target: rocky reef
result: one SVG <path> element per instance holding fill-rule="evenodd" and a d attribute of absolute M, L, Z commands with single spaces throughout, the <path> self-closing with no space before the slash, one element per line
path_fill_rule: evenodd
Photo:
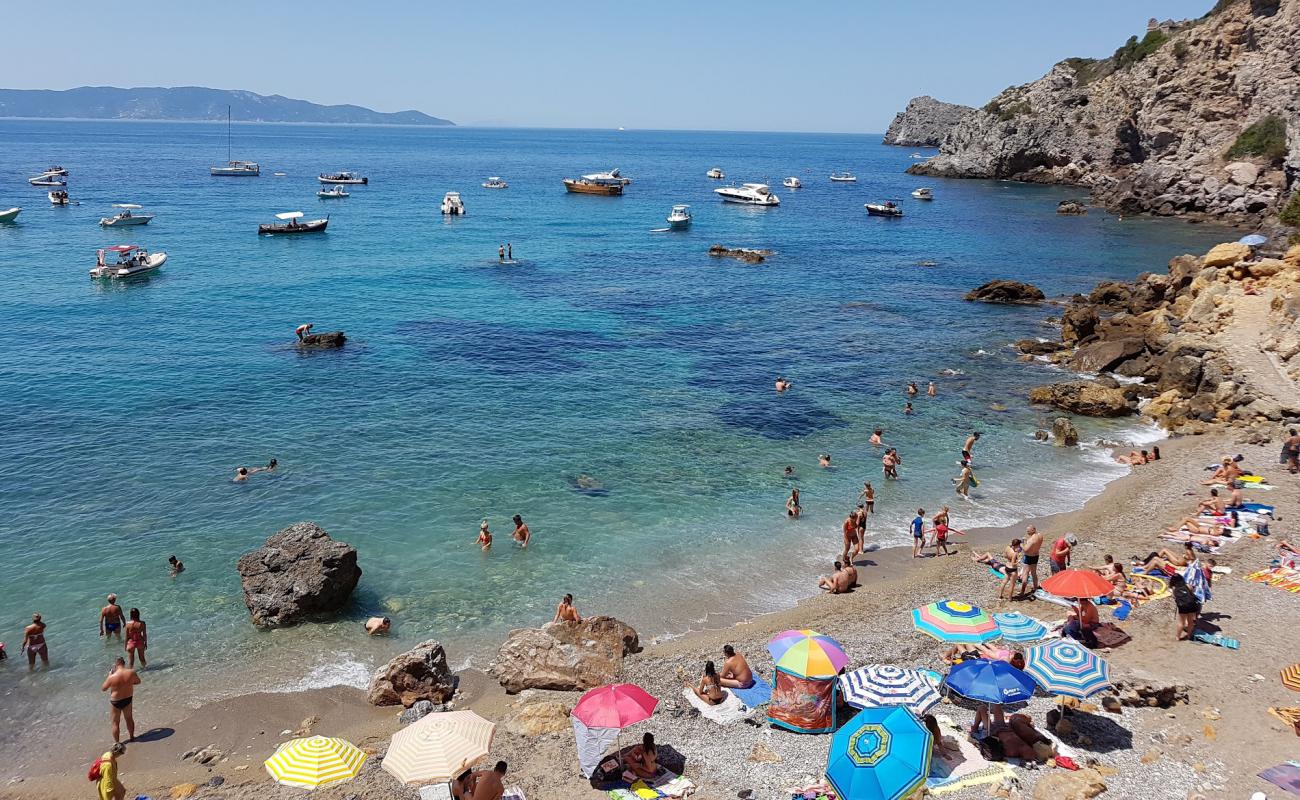
<path fill-rule="evenodd" d="M 965 116 L 944 138 L 939 156 L 911 167 L 909 173 L 931 176 L 994 178 L 1090 187 L 1094 202 L 1122 213 L 1146 212 L 1168 216 L 1209 217 L 1242 224 L 1277 219 L 1300 177 L 1300 28 L 1300 0 L 1221 0 L 1205 18 L 1181 23 L 1151 21 L 1144 35 L 1134 37 L 1106 59 L 1070 58 L 1055 65 L 1045 76 L 1029 84 L 1008 88 L 981 109 Z M 1299 199 L 1290 215 L 1290 225 L 1300 225 Z"/>
<path fill-rule="evenodd" d="M 1030 284 L 1011 280 L 1000 280 L 988 282 L 968 292 L 963 299 L 967 301 L 1000 304 L 1037 304 L 1045 301 L 1045 295 L 1040 289 Z"/>
<path fill-rule="evenodd" d="M 913 147 L 939 147 L 949 132 L 967 116 L 977 110 L 971 107 L 943 102 L 929 96 L 921 96 L 912 99 L 904 111 L 897 114 L 889 126 L 883 140 L 883 144 Z"/>

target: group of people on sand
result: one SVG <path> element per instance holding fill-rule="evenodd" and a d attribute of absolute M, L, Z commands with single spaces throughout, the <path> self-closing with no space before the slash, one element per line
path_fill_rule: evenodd
<path fill-rule="evenodd" d="M 501 800 L 505 793 L 504 778 L 508 769 L 507 761 L 497 761 L 492 769 L 477 770 L 473 771 L 468 769 L 452 780 L 450 785 L 451 795 L 454 800 Z"/>
<path fill-rule="evenodd" d="M 700 699 L 711 705 L 717 705 L 725 702 L 727 694 L 725 689 L 747 689 L 753 687 L 756 682 L 752 670 L 743 655 L 737 652 L 729 643 L 722 648 L 724 659 L 721 670 L 716 667 L 714 661 L 710 660 L 705 663 L 703 673 L 697 686 L 689 687 Z"/>
<path fill-rule="evenodd" d="M 935 548 L 934 556 L 955 554 L 955 551 L 949 549 L 948 538 L 952 532 L 965 536 L 965 532 L 951 527 L 950 507 L 944 504 L 939 511 L 933 515 L 929 529 L 925 524 L 925 509 L 919 508 L 908 527 L 913 540 L 913 558 L 924 558 L 923 549 L 929 544 Z"/>
<path fill-rule="evenodd" d="M 531 539 L 530 529 L 519 514 L 515 514 L 512 518 L 514 529 L 511 535 L 513 540 L 522 548 L 526 549 Z M 493 535 L 490 530 L 488 520 L 484 518 L 480 524 L 479 532 L 476 542 L 480 547 L 485 553 L 491 549 L 493 541 Z"/>
<path fill-rule="evenodd" d="M 1115 457 L 1115 461 L 1119 463 L 1134 466 L 1149 464 L 1161 459 L 1159 447 L 1153 445 L 1151 449 L 1132 450 L 1126 455 L 1120 455 Z"/>

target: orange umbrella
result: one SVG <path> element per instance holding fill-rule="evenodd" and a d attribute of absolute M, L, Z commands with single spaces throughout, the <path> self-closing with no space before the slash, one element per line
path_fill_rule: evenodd
<path fill-rule="evenodd" d="M 1048 578 L 1041 585 L 1044 590 L 1054 595 L 1065 598 L 1088 598 L 1108 596 L 1115 587 L 1095 571 L 1078 569 L 1066 569 Z"/>

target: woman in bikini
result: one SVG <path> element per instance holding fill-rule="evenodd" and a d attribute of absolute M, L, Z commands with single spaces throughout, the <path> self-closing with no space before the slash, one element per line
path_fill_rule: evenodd
<path fill-rule="evenodd" d="M 657 750 L 652 733 L 646 732 L 643 737 L 642 743 L 632 748 L 623 757 L 623 763 L 639 777 L 644 778 L 653 778 L 658 774 Z"/>
<path fill-rule="evenodd" d="M 860 498 L 867 514 L 874 514 L 875 490 L 870 481 L 864 482 L 864 486 Z"/>
<path fill-rule="evenodd" d="M 147 627 L 145 622 L 141 620 L 139 608 L 131 608 L 129 614 L 129 620 L 125 625 L 125 648 L 129 657 L 129 667 L 134 668 L 135 659 L 138 655 L 142 669 L 147 667 L 145 652 L 147 648 Z"/>
<path fill-rule="evenodd" d="M 704 671 L 698 686 L 692 688 L 697 697 L 711 705 L 718 705 L 725 701 L 726 695 L 722 687 L 713 661 L 707 661 L 704 667 Z"/>
<path fill-rule="evenodd" d="M 37 656 L 41 658 L 42 664 L 45 668 L 49 668 L 48 649 L 44 636 L 46 625 L 42 620 L 41 614 L 37 613 L 32 615 L 32 623 L 25 628 L 23 641 L 21 649 L 26 651 L 29 663 L 29 671 L 34 670 Z"/>
<path fill-rule="evenodd" d="M 802 510 L 800 503 L 800 494 L 798 489 L 794 487 L 786 504 L 787 515 L 792 518 L 799 518 Z"/>

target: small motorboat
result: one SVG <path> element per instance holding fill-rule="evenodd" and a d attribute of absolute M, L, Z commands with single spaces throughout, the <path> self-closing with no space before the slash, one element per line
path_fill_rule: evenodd
<path fill-rule="evenodd" d="M 934 199 L 933 190 L 924 186 L 913 191 L 911 194 L 915 199 L 929 201 Z"/>
<path fill-rule="evenodd" d="M 499 177 L 495 176 L 487 178 L 487 181 L 481 184 L 483 188 L 492 189 L 504 189 L 508 188 L 508 183 Z"/>
<path fill-rule="evenodd" d="M 618 167 L 605 172 L 600 172 L 582 175 L 582 178 L 589 181 L 600 183 L 609 183 L 624 186 L 631 184 L 632 179 L 622 176 Z"/>
<path fill-rule="evenodd" d="M 105 227 L 119 227 L 145 225 L 153 219 L 153 215 L 133 214 L 132 212 L 142 209 L 142 205 L 126 203 L 124 204 L 113 204 L 113 208 L 121 209 L 115 216 L 107 218 L 101 218 L 99 224 Z"/>
<path fill-rule="evenodd" d="M 449 191 L 445 195 L 442 201 L 440 208 L 442 214 L 448 216 L 463 216 L 466 212 L 459 191 Z"/>
<path fill-rule="evenodd" d="M 305 215 L 300 211 L 278 213 L 274 216 L 282 222 L 276 223 L 260 224 L 258 230 L 259 234 L 299 234 L 324 232 L 328 224 L 329 218 L 320 219 L 303 222 L 298 221 Z"/>
<path fill-rule="evenodd" d="M 705 176 L 712 179 L 720 180 L 725 179 L 725 174 L 719 167 L 715 167 L 708 170 Z"/>
<path fill-rule="evenodd" d="M 51 204 L 57 206 L 66 206 L 75 203 L 70 199 L 66 190 L 53 190 L 46 193 Z"/>
<path fill-rule="evenodd" d="M 328 189 L 321 189 L 316 193 L 319 198 L 326 199 L 346 198 L 350 196 L 350 193 L 343 189 L 342 185 L 335 185 Z"/>
<path fill-rule="evenodd" d="M 727 202 L 765 206 L 777 206 L 780 202 L 778 196 L 772 193 L 767 185 L 758 183 L 747 183 L 740 186 L 731 186 L 721 187 L 714 190 L 718 194 Z"/>
<path fill-rule="evenodd" d="M 348 171 L 342 171 L 338 172 L 322 174 L 318 176 L 319 183 L 324 184 L 368 185 L 368 177 L 362 176 L 356 173 Z"/>
<path fill-rule="evenodd" d="M 836 173 L 832 173 L 829 178 L 832 182 L 853 183 L 857 182 L 856 176 L 848 172 L 840 172 Z"/>
<path fill-rule="evenodd" d="M 273 175 L 275 177 L 286 177 L 287 173 L 283 172 L 274 172 Z"/>
<path fill-rule="evenodd" d="M 97 250 L 97 264 L 89 271 L 91 279 L 110 278 L 126 278 L 154 272 L 165 263 L 168 255 L 164 252 L 150 253 L 144 248 L 133 245 L 119 245 Z M 115 262 L 108 260 L 108 254 L 115 254 L 117 257 Z"/>
<path fill-rule="evenodd" d="M 67 169 L 58 165 L 52 165 L 46 169 L 44 174 L 48 175 L 65 176 L 69 174 Z"/>
<path fill-rule="evenodd" d="M 623 194 L 623 184 L 618 182 L 606 182 L 590 180 L 585 177 L 577 180 L 568 178 L 562 179 L 567 192 L 600 195 L 615 196 Z"/>
<path fill-rule="evenodd" d="M 681 230 L 689 227 L 692 219 L 688 205 L 680 204 L 673 206 L 671 212 L 666 219 L 671 229 L 676 230 Z"/>
<path fill-rule="evenodd" d="M 0 223 L 4 223 L 13 222 L 21 211 L 21 207 L 13 207 L 6 210 L 0 211 Z"/>
<path fill-rule="evenodd" d="M 783 179 L 782 185 L 787 188 L 794 189 L 801 188 L 802 184 L 799 178 L 792 176 Z"/>
<path fill-rule="evenodd" d="M 48 173 L 43 174 L 29 178 L 28 183 L 33 186 L 58 187 L 63 187 L 67 185 L 67 181 L 62 176 Z"/>
<path fill-rule="evenodd" d="M 899 217 L 903 216 L 903 210 L 892 201 L 887 201 L 883 203 L 870 203 L 864 204 L 868 214 L 873 216 L 892 217 Z"/>

